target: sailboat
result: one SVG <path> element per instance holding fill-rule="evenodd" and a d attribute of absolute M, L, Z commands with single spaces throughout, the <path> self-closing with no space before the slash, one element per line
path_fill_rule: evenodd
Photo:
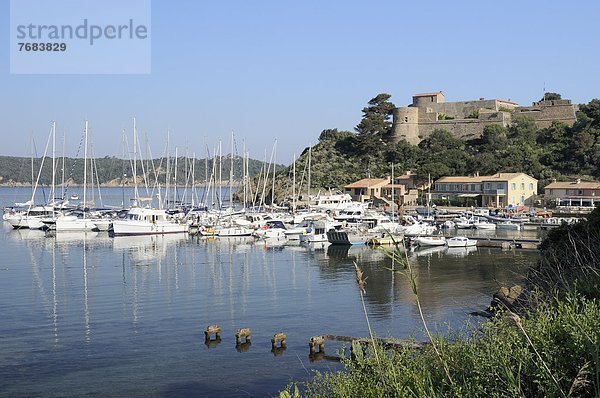
<path fill-rule="evenodd" d="M 52 127 L 41 162 L 39 171 L 33 187 L 31 199 L 25 203 L 17 204 L 27 208 L 21 211 L 14 208 L 5 211 L 3 218 L 6 221 L 15 229 L 27 228 L 32 229 L 40 229 L 44 227 L 42 221 L 45 217 L 49 217 L 55 215 L 55 210 L 52 205 L 38 206 L 34 206 L 34 202 L 35 196 L 42 172 L 50 140 L 52 138 L 54 152 L 55 140 L 55 133 L 56 123 L 52 121 Z M 32 157 L 32 183 L 34 174 L 33 169 L 33 154 Z M 52 195 L 54 195 L 54 183 L 53 188 Z M 54 161 L 54 153 L 53 155 L 53 163 Z"/>
<path fill-rule="evenodd" d="M 83 207 L 81 212 L 49 218 L 44 219 L 43 221 L 49 228 L 58 232 L 80 232 L 91 231 L 97 227 L 94 220 L 90 219 L 86 213 L 86 208 L 87 204 L 86 200 L 87 182 L 87 174 L 88 126 L 88 120 L 85 121 L 84 140 L 84 171 L 83 194 Z"/>

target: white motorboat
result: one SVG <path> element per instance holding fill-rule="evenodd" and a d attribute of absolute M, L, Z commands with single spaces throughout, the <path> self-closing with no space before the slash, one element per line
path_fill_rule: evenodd
<path fill-rule="evenodd" d="M 480 220 L 473 223 L 473 225 L 476 229 L 487 230 L 495 230 L 497 225 L 491 222 L 483 221 Z"/>
<path fill-rule="evenodd" d="M 238 226 L 233 226 L 229 227 L 225 227 L 220 229 L 215 230 L 215 234 L 221 237 L 234 237 L 249 236 L 253 234 L 253 230 L 249 228 Z"/>
<path fill-rule="evenodd" d="M 399 232 L 403 233 L 405 236 L 409 236 L 430 235 L 435 231 L 436 227 L 426 223 L 418 222 L 417 223 L 410 225 L 403 226 L 403 227 Z"/>
<path fill-rule="evenodd" d="M 456 224 L 454 221 L 450 220 L 446 220 L 446 221 L 442 223 L 440 227 L 444 229 L 452 229 L 456 228 Z"/>
<path fill-rule="evenodd" d="M 91 219 L 82 217 L 78 217 L 74 215 L 66 215 L 50 219 L 44 219 L 44 223 L 48 225 L 49 228 L 57 231 L 58 232 L 67 232 L 90 231 L 97 229 L 96 220 Z"/>
<path fill-rule="evenodd" d="M 342 223 L 346 227 L 357 227 L 362 225 L 363 221 L 363 217 L 365 214 L 365 210 L 363 206 L 352 205 L 342 210 L 336 215 L 334 215 L 334 219 Z"/>
<path fill-rule="evenodd" d="M 510 230 L 517 231 L 521 230 L 521 225 L 513 222 L 509 220 L 505 221 L 497 224 L 496 227 L 497 229 L 506 230 Z"/>
<path fill-rule="evenodd" d="M 162 209 L 156 209 L 133 207 L 127 214 L 127 218 L 122 220 L 113 220 L 113 227 L 112 231 L 115 236 L 126 235 L 138 235 L 180 233 L 184 233 L 188 231 L 188 227 L 187 223 L 181 220 L 174 220 Z"/>
<path fill-rule="evenodd" d="M 420 246 L 442 246 L 446 245 L 446 238 L 442 236 L 423 236 L 415 238 L 415 242 Z"/>
<path fill-rule="evenodd" d="M 277 239 L 285 238 L 286 236 L 285 234 L 286 228 L 284 224 L 281 220 L 267 220 L 262 226 L 256 229 L 253 233 L 253 235 L 259 238 L 264 239 L 272 238 Z"/>
<path fill-rule="evenodd" d="M 477 242 L 477 240 L 468 239 L 467 237 L 461 236 L 457 236 L 446 240 L 446 244 L 450 247 L 469 247 L 476 246 Z"/>
<path fill-rule="evenodd" d="M 364 244 L 375 235 L 371 234 L 367 234 L 357 231 L 335 230 L 335 229 L 327 232 L 326 234 L 329 242 L 334 245 L 355 245 Z"/>
<path fill-rule="evenodd" d="M 470 229 L 474 228 L 475 220 L 472 218 L 468 218 L 462 217 L 454 220 L 455 224 L 456 229 Z"/>
<path fill-rule="evenodd" d="M 6 220 L 13 228 L 18 229 L 22 228 L 39 229 L 44 227 L 42 220 L 55 214 L 54 208 L 49 206 L 36 206 L 28 210 L 20 212 L 16 211 L 12 211 L 6 214 L 5 222 Z"/>
<path fill-rule="evenodd" d="M 342 210 L 350 206 L 356 206 L 363 207 L 365 204 L 358 202 L 354 202 L 349 194 L 336 194 L 322 195 L 319 193 L 314 199 L 314 203 L 310 206 L 316 209 L 322 211 L 333 211 L 333 212 Z"/>
<path fill-rule="evenodd" d="M 300 240 L 300 237 L 310 231 L 309 223 L 305 222 L 301 222 L 303 223 L 299 226 L 293 227 L 294 228 L 289 228 L 284 231 L 284 233 L 289 240 Z"/>
<path fill-rule="evenodd" d="M 328 242 L 327 231 L 334 230 L 340 227 L 340 223 L 331 220 L 326 218 L 321 220 L 315 221 L 312 223 L 304 234 L 300 236 L 300 243 L 309 243 Z"/>

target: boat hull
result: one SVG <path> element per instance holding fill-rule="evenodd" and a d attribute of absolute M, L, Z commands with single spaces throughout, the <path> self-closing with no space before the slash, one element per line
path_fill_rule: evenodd
<path fill-rule="evenodd" d="M 166 222 L 164 223 L 155 223 L 141 222 L 126 220 L 115 220 L 113 223 L 113 228 L 112 232 L 115 236 L 136 235 L 156 235 L 176 233 L 186 233 L 188 230 L 188 226 L 184 224 Z"/>

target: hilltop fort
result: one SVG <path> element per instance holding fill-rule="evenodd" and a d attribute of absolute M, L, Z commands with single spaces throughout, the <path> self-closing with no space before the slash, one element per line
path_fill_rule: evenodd
<path fill-rule="evenodd" d="M 516 103 L 509 100 L 487 99 L 482 98 L 473 101 L 445 102 L 445 95 L 441 92 L 418 94 L 414 95 L 412 103 L 408 106 L 395 108 L 393 112 L 393 141 L 404 139 L 413 144 L 417 144 L 437 129 L 443 129 L 448 131 L 455 137 L 467 140 L 480 137 L 485 126 L 493 124 L 499 124 L 503 126 L 509 126 L 516 115 L 524 115 L 533 119 L 538 128 L 546 128 L 554 121 L 560 121 L 571 126 L 576 120 L 575 113 L 577 109 L 570 100 L 556 99 L 544 99 L 537 102 L 533 102 L 532 106 L 520 106 Z"/>

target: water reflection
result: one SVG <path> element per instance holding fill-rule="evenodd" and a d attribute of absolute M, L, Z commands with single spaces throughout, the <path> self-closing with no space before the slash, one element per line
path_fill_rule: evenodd
<path fill-rule="evenodd" d="M 322 244 L 283 246 L 280 242 L 256 241 L 252 238 L 205 238 L 176 235 L 110 238 L 103 234 L 46 235 L 39 231 L 4 231 L 0 242 L 8 271 L 3 271 L 0 287 L 3 297 L 0 307 L 6 320 L 0 327 L 3 342 L 0 353 L 6 365 L 0 367 L 0 377 L 13 387 L 3 394 L 42 395 L 49 391 L 69 392 L 73 395 L 124 395 L 133 381 L 139 387 L 138 395 L 150 395 L 169 390 L 171 384 L 201 386 L 200 395 L 212 388 L 216 395 L 238 395 L 241 388 L 260 397 L 283 387 L 290 378 L 302 378 L 306 373 L 297 358 L 303 358 L 304 366 L 321 370 L 338 365 L 312 358 L 315 362 L 306 361 L 308 337 L 325 333 L 365 337 L 367 331 L 355 279 L 353 262 L 358 262 L 367 278 L 365 300 L 373 328 L 378 336 L 407 337 L 420 328 L 420 319 L 409 280 L 397 263 L 393 265 L 383 250 L 364 246 L 342 247 Z M 408 252 L 427 321 L 434 323 L 461 323 L 471 311 L 485 308 L 498 284 L 517 282 L 520 268 L 535 260 L 535 253 L 492 249 L 466 250 L 456 254 L 443 247 Z M 223 345 L 216 341 L 204 345 L 201 336 L 205 327 L 216 322 L 223 328 Z M 235 348 L 234 331 L 243 327 L 252 328 L 252 346 Z M 271 351 L 270 339 L 277 330 L 287 334 L 287 351 Z M 9 368 L 32 369 L 27 381 L 18 378 Z M 77 372 L 64 371 L 69 368 L 85 369 L 86 377 L 74 383 Z M 257 369 L 248 380 L 230 376 L 244 373 L 249 368 Z M 196 370 L 212 365 L 210 375 Z M 194 394 L 192 390 L 183 390 L 174 395 Z"/>
<path fill-rule="evenodd" d="M 147 266 L 155 264 L 160 265 L 161 261 L 167 254 L 167 247 L 179 244 L 187 239 L 187 235 L 181 234 L 169 234 L 165 235 L 153 235 L 131 236 L 117 236 L 112 239 L 112 247 L 114 251 L 119 252 L 123 251 L 128 253 L 131 265 Z"/>

